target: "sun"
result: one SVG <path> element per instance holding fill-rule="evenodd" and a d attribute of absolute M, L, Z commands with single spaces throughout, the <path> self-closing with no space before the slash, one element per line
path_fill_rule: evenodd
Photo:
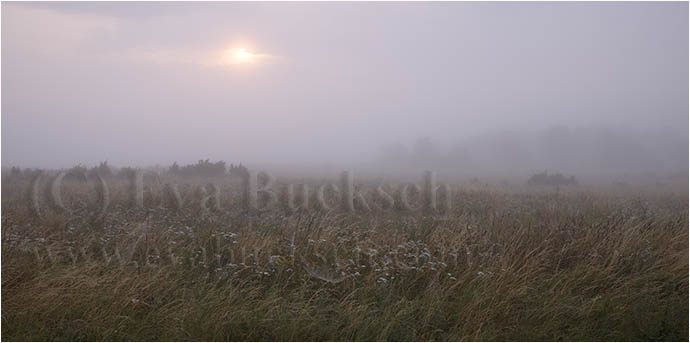
<path fill-rule="evenodd" d="M 248 52 L 245 48 L 240 48 L 235 51 L 234 52 L 234 57 L 239 61 L 246 62 L 250 62 L 252 58 L 252 54 Z"/>
<path fill-rule="evenodd" d="M 227 64 L 246 64 L 253 63 L 256 57 L 256 55 L 250 52 L 245 48 L 230 48 L 225 51 L 223 60 Z"/>

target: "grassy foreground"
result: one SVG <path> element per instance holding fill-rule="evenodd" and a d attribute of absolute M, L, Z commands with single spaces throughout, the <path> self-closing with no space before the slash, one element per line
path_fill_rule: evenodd
<path fill-rule="evenodd" d="M 193 209 L 134 211 L 117 202 L 103 219 L 47 213 L 42 221 L 34 217 L 26 205 L 3 192 L 2 215 L 2 339 L 7 340 L 518 340 L 688 340 L 688 195 L 641 192 L 612 193 L 587 190 L 510 192 L 499 189 L 466 189 L 455 194 L 453 211 L 443 218 L 395 213 L 349 215 L 316 212 L 287 215 L 277 212 L 254 217 L 238 212 L 202 216 Z"/>

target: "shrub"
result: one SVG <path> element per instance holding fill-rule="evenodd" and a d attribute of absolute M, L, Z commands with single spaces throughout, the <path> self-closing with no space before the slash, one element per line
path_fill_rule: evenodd
<path fill-rule="evenodd" d="M 221 176 L 225 174 L 226 170 L 226 163 L 223 161 L 214 162 L 210 162 L 208 158 L 207 160 L 200 160 L 195 164 L 186 165 L 181 167 L 176 162 L 171 166 L 169 170 L 171 174 L 176 175 L 188 177 L 191 176 L 205 176 L 203 177 Z"/>
<path fill-rule="evenodd" d="M 545 170 L 545 172 L 533 175 L 528 181 L 528 185 L 534 186 L 535 185 L 565 186 L 570 185 L 577 185 L 577 181 L 574 176 L 566 177 L 559 173 L 551 174 L 549 175 Z"/>

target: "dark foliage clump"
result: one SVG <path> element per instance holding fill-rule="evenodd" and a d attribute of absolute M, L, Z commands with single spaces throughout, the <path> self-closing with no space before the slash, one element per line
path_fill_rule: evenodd
<path fill-rule="evenodd" d="M 117 173 L 117 177 L 122 178 L 129 178 L 133 177 L 136 173 L 136 169 L 132 167 L 121 167 Z"/>
<path fill-rule="evenodd" d="M 174 175 L 182 176 L 186 177 L 193 176 L 201 176 L 205 177 L 222 176 L 226 173 L 226 163 L 223 161 L 214 162 L 210 162 L 208 158 L 205 160 L 200 160 L 195 164 L 186 165 L 181 167 L 175 162 L 169 169 L 170 173 Z"/>
<path fill-rule="evenodd" d="M 573 185 L 577 185 L 578 183 L 574 176 L 566 177 L 559 173 L 551 174 L 549 175 L 545 170 L 545 172 L 533 175 L 528 181 L 528 185 L 534 186 L 535 185 L 563 186 Z"/>
<path fill-rule="evenodd" d="M 97 175 L 105 178 L 110 177 L 113 175 L 112 169 L 109 166 L 107 161 L 105 161 L 100 163 L 97 167 L 92 168 L 88 170 L 89 175 Z"/>
<path fill-rule="evenodd" d="M 74 175 L 86 175 L 86 174 L 88 170 L 86 167 L 80 164 L 75 166 L 74 166 L 68 170 L 67 169 L 67 174 Z"/>
<path fill-rule="evenodd" d="M 249 174 L 249 170 L 244 166 L 241 163 L 238 165 L 231 164 L 229 168 L 229 174 L 232 175 L 239 176 L 243 178 L 248 176 Z"/>

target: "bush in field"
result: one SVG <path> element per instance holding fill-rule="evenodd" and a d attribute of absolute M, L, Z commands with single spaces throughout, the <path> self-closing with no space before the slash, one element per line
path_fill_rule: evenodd
<path fill-rule="evenodd" d="M 226 163 L 223 161 L 214 162 L 210 162 L 208 158 L 207 160 L 200 160 L 195 164 L 186 165 L 181 167 L 175 162 L 169 169 L 170 173 L 174 175 L 185 176 L 205 176 L 203 177 L 221 176 L 225 174 L 226 170 Z"/>
<path fill-rule="evenodd" d="M 534 186 L 535 185 L 565 186 L 570 185 L 577 185 L 577 181 L 574 176 L 566 177 L 559 173 L 551 174 L 550 175 L 546 172 L 533 175 L 528 181 L 528 185 Z"/>
<path fill-rule="evenodd" d="M 7 182 L 12 181 L 16 181 L 24 179 L 29 179 L 32 175 L 30 167 L 23 170 L 18 167 L 14 166 L 9 169 L 3 169 L 2 174 L 3 181 Z"/>
<path fill-rule="evenodd" d="M 75 166 L 74 166 L 67 171 L 68 174 L 79 175 L 86 175 L 88 169 L 80 164 Z"/>
<path fill-rule="evenodd" d="M 9 173 L 9 177 L 15 179 L 21 177 L 21 169 L 17 167 L 12 167 Z"/>
<path fill-rule="evenodd" d="M 109 177 L 113 175 L 113 173 L 107 161 L 105 161 L 100 163 L 97 167 L 92 168 L 88 171 L 90 175 L 98 175 L 102 177 Z"/>
<path fill-rule="evenodd" d="M 136 172 L 136 169 L 135 169 L 131 167 L 124 167 L 120 168 L 116 175 L 120 178 L 129 178 L 133 176 Z"/>
<path fill-rule="evenodd" d="M 244 177 L 249 175 L 249 170 L 244 166 L 241 163 L 238 165 L 231 164 L 229 168 L 229 174 L 237 176 Z"/>

